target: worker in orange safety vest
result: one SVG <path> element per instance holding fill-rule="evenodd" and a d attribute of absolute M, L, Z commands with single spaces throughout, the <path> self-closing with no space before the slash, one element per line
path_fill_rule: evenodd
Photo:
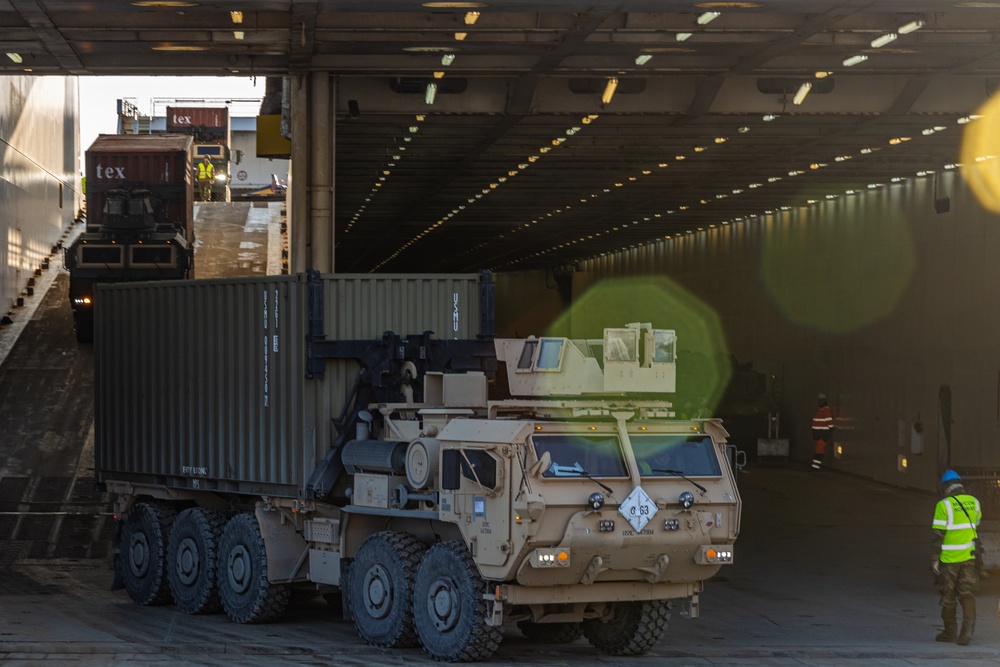
<path fill-rule="evenodd" d="M 833 413 L 827 402 L 827 396 L 821 392 L 818 396 L 818 408 L 812 420 L 812 432 L 814 443 L 814 453 L 812 461 L 812 468 L 817 470 L 821 469 L 827 445 L 831 438 L 833 426 Z"/>

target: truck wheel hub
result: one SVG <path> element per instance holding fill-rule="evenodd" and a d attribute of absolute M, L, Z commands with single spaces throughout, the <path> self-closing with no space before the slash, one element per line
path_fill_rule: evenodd
<path fill-rule="evenodd" d="M 197 580 L 200 564 L 197 546 L 191 538 L 186 538 L 179 544 L 177 563 L 177 573 L 181 582 L 186 585 L 190 586 Z"/>
<path fill-rule="evenodd" d="M 232 591 L 242 594 L 246 592 L 249 587 L 249 581 L 248 579 L 250 571 L 249 562 L 249 554 L 244 546 L 239 545 L 232 549 L 229 556 L 228 577 Z"/>
<path fill-rule="evenodd" d="M 132 536 L 129 547 L 129 564 L 132 572 L 135 576 L 140 577 L 144 576 L 148 570 L 149 562 L 149 549 L 145 535 L 140 533 Z"/>
<path fill-rule="evenodd" d="M 382 566 L 376 565 L 368 570 L 365 577 L 364 588 L 366 595 L 365 606 L 370 616 L 380 619 L 387 616 L 392 606 L 392 589 L 388 574 Z"/>
<path fill-rule="evenodd" d="M 456 595 L 455 588 L 450 581 L 443 578 L 436 581 L 431 587 L 427 602 L 431 617 L 436 628 L 442 632 L 451 630 L 457 625 L 460 609 Z"/>

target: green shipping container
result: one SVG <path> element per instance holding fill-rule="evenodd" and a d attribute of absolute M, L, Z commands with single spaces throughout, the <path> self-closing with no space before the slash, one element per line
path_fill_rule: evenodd
<path fill-rule="evenodd" d="M 95 424 L 96 474 L 99 482 L 124 481 L 178 488 L 303 498 L 313 495 L 309 483 L 337 436 L 331 419 L 340 415 L 361 366 L 354 360 L 320 361 L 320 374 L 309 363 L 311 343 L 320 333 L 328 340 L 379 340 L 387 330 L 402 335 L 432 331 L 436 339 L 471 339 L 493 333 L 492 281 L 490 274 L 422 275 L 310 275 L 233 279 L 149 282 L 100 286 L 95 321 Z"/>

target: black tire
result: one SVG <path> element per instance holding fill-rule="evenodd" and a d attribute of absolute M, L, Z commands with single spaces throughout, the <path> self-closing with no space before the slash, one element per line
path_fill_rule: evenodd
<path fill-rule="evenodd" d="M 217 585 L 218 545 L 226 519 L 224 513 L 198 508 L 190 508 L 180 513 L 174 521 L 168 542 L 167 563 L 168 580 L 173 599 L 179 610 L 187 614 L 214 613 L 221 608 Z"/>
<path fill-rule="evenodd" d="M 583 634 L 581 623 L 577 622 L 543 623 L 536 623 L 528 621 L 519 621 L 516 626 L 526 638 L 532 641 L 553 644 L 566 644 L 574 642 L 580 638 Z"/>
<path fill-rule="evenodd" d="M 167 604 L 170 600 L 170 592 L 167 579 L 166 566 L 167 541 L 176 512 L 171 508 L 147 503 L 138 503 L 131 508 L 122 530 L 120 559 L 122 579 L 125 589 L 136 604 L 149 606 Z"/>
<path fill-rule="evenodd" d="M 586 619 L 582 624 L 583 633 L 591 644 L 601 652 L 612 655 L 638 655 L 644 653 L 654 646 L 666 630 L 670 616 L 670 604 L 666 601 L 616 602 L 612 618 L 606 623 L 598 619 Z"/>
<path fill-rule="evenodd" d="M 265 546 L 258 523 L 254 515 L 245 513 L 234 516 L 225 526 L 219 544 L 218 559 L 218 589 L 223 609 L 230 619 L 239 623 L 260 623 L 278 620 L 287 606 L 291 591 L 287 585 L 271 583 L 268 579 L 268 566 Z"/>
<path fill-rule="evenodd" d="M 75 335 L 78 343 L 92 343 L 94 339 L 94 320 L 90 317 L 76 317 L 74 324 Z"/>
<path fill-rule="evenodd" d="M 502 639 L 502 628 L 487 625 L 489 607 L 482 595 L 486 587 L 466 546 L 459 541 L 437 543 L 425 553 L 417 570 L 414 583 L 413 614 L 416 631 L 425 652 L 437 661 L 463 662 L 487 659 L 497 650 Z"/>
<path fill-rule="evenodd" d="M 349 585 L 353 619 L 358 635 L 370 645 L 387 648 L 410 647 L 419 645 L 412 617 L 412 607 L 414 576 L 426 546 L 410 534 L 387 531 L 369 536 L 360 546 L 353 560 Z"/>

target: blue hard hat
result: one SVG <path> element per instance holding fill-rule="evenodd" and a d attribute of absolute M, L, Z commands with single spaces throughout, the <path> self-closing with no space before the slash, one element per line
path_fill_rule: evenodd
<path fill-rule="evenodd" d="M 960 476 L 953 470 L 949 469 L 944 472 L 941 479 L 941 483 L 946 483 L 950 481 L 956 480 L 960 480 Z"/>

